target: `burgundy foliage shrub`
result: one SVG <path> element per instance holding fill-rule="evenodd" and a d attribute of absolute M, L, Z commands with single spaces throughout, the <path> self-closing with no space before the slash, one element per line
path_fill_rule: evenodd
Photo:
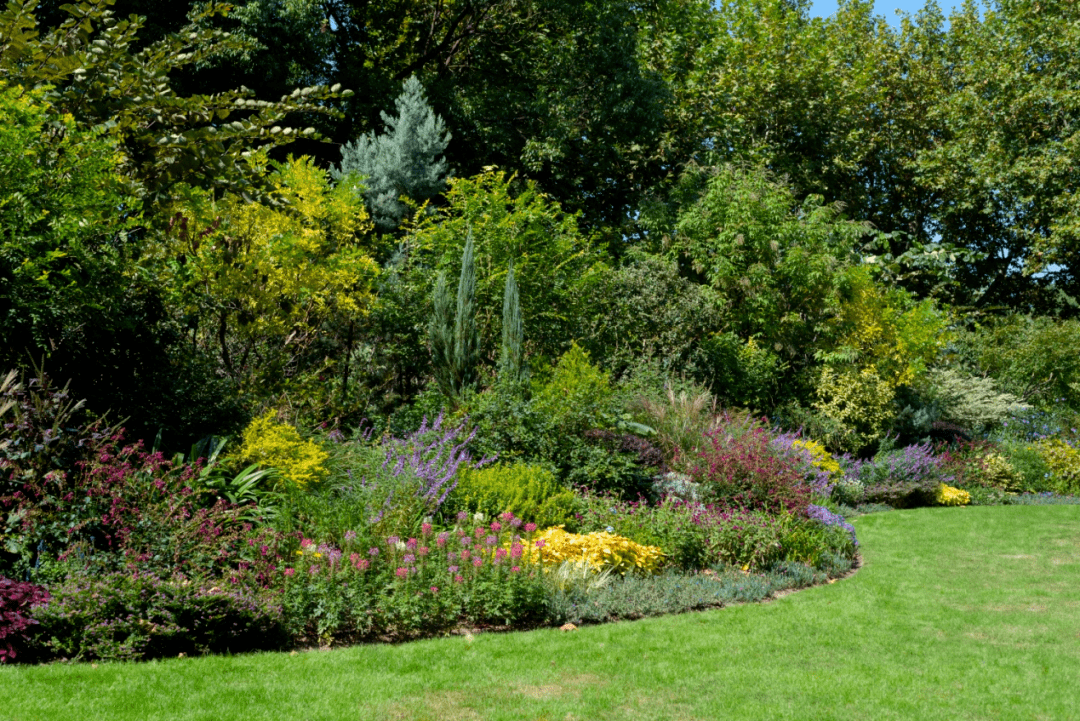
<path fill-rule="evenodd" d="M 789 512 L 804 516 L 811 499 L 811 489 L 806 485 L 804 476 L 796 459 L 779 453 L 772 445 L 770 433 L 763 427 L 754 427 L 732 434 L 722 427 L 705 434 L 707 441 L 699 452 L 697 462 L 689 474 L 701 486 L 706 500 L 723 508 Z"/>
<path fill-rule="evenodd" d="M 31 584 L 0 577 L 0 663 L 11 661 L 17 656 L 17 648 L 21 651 L 25 646 L 28 636 L 27 632 L 30 627 L 39 623 L 30 616 L 30 611 L 34 606 L 46 603 L 49 599 L 49 595 L 44 588 Z"/>

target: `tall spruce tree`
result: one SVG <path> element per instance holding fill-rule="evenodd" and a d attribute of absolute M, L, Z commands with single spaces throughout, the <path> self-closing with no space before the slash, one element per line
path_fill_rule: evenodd
<path fill-rule="evenodd" d="M 516 383 L 525 379 L 527 370 L 523 362 L 523 328 L 518 287 L 514 275 L 513 261 L 511 259 L 505 286 L 502 316 L 502 349 L 500 363 L 500 378 L 507 382 Z"/>
<path fill-rule="evenodd" d="M 407 206 L 400 201 L 401 195 L 417 201 L 428 200 L 444 191 L 448 174 L 448 164 L 442 156 L 451 138 L 441 117 L 435 114 L 425 99 L 422 84 L 413 76 L 404 82 L 403 91 L 395 102 L 398 114 L 395 118 L 382 111 L 381 116 L 388 130 L 378 137 L 372 132 L 342 146 L 340 168 L 331 172 L 337 180 L 353 172 L 366 176 L 365 200 L 378 229 L 387 232 L 394 230 L 407 213 Z"/>

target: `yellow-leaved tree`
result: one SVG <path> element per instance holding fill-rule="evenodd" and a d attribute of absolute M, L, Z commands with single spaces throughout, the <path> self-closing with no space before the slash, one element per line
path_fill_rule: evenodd
<path fill-rule="evenodd" d="M 316 342 L 341 344 L 372 305 L 378 268 L 366 245 L 372 226 L 354 177 L 346 177 L 337 185 L 308 157 L 290 158 L 284 163 L 269 163 L 268 181 L 279 202 L 274 206 L 231 195 L 216 200 L 207 192 L 184 187 L 178 194 L 168 237 L 170 288 L 176 288 L 193 341 L 215 348 L 224 370 L 245 390 L 263 394 L 276 393 L 305 378 L 331 376 L 334 362 L 328 355 L 311 353 Z"/>
<path fill-rule="evenodd" d="M 816 410 L 836 423 L 842 429 L 840 437 L 831 439 L 832 444 L 844 450 L 855 452 L 882 439 L 895 416 L 894 399 L 898 388 L 914 385 L 921 380 L 948 340 L 948 317 L 930 300 L 915 302 L 903 289 L 886 289 L 874 281 L 867 268 L 851 269 L 847 274 L 845 294 L 837 321 L 840 340 L 835 351 L 822 355 L 825 362 L 817 386 Z"/>

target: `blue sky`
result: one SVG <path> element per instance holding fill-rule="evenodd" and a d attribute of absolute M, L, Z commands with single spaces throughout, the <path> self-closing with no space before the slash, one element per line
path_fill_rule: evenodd
<path fill-rule="evenodd" d="M 897 9 L 913 14 L 919 11 L 925 4 L 925 0 L 876 0 L 875 5 L 876 14 L 883 15 L 894 26 L 899 26 L 899 17 L 896 13 Z M 812 14 L 824 17 L 834 13 L 837 6 L 836 0 L 814 0 Z M 938 0 L 947 17 L 952 7 L 960 2 L 955 3 L 948 0 Z"/>

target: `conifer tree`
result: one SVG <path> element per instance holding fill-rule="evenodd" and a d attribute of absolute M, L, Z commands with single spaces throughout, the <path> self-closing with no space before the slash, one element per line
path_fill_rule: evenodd
<path fill-rule="evenodd" d="M 433 294 L 434 312 L 429 328 L 429 334 L 435 378 L 442 392 L 448 397 L 453 398 L 461 395 L 467 387 L 474 386 L 478 378 L 477 369 L 480 351 L 479 334 L 475 318 L 476 308 L 476 275 L 473 238 L 470 230 L 463 254 L 456 301 L 456 312 L 451 320 L 451 301 L 445 273 L 439 274 Z"/>
<path fill-rule="evenodd" d="M 502 317 L 502 350 L 500 364 L 500 376 L 505 381 L 516 383 L 526 378 L 527 370 L 523 363 L 523 328 L 518 287 L 514 275 L 513 261 L 511 259 L 505 286 Z"/>
<path fill-rule="evenodd" d="M 457 297 L 457 309 L 454 328 L 454 373 L 456 384 L 455 390 L 460 394 L 468 387 L 474 385 L 477 379 L 477 367 L 480 352 L 479 335 L 475 317 L 476 309 L 476 274 L 473 237 L 470 228 L 463 254 Z"/>
<path fill-rule="evenodd" d="M 446 275 L 443 271 L 438 276 L 433 295 L 434 311 L 429 327 L 429 338 L 431 346 L 433 368 L 436 380 L 442 392 L 449 397 L 454 396 L 454 385 L 452 367 L 454 348 L 454 323 L 451 311 L 451 299 L 446 280 Z"/>
<path fill-rule="evenodd" d="M 381 116 L 386 126 L 386 132 L 378 137 L 372 132 L 342 146 L 341 167 L 331 172 L 337 180 L 351 173 L 357 173 L 366 177 L 365 200 L 378 229 L 387 233 L 396 228 L 409 209 L 399 200 L 402 195 L 417 201 L 423 201 L 442 193 L 448 173 L 448 164 L 442 156 L 451 138 L 441 117 L 435 114 L 427 102 L 420 81 L 414 75 L 404 82 L 402 94 L 395 101 L 398 114 L 394 117 L 382 111 Z"/>

